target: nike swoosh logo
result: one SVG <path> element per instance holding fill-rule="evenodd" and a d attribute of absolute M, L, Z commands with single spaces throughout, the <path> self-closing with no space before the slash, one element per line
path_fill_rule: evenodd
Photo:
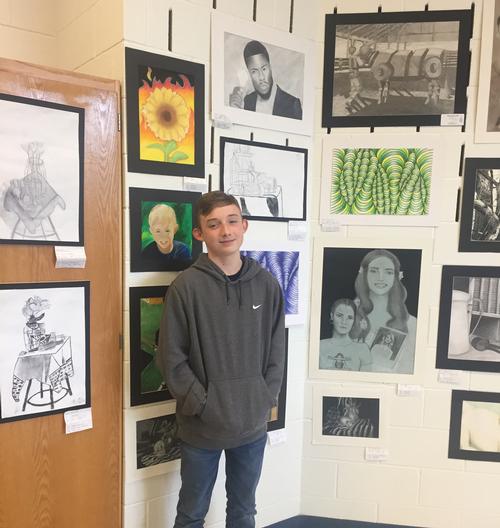
<path fill-rule="evenodd" d="M 255 310 L 261 307 L 263 305 L 261 304 L 257 305 L 252 305 L 252 308 Z"/>

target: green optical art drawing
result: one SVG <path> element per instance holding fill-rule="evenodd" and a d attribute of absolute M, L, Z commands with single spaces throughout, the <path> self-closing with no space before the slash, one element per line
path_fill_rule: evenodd
<path fill-rule="evenodd" d="M 427 215 L 429 211 L 430 192 L 432 165 L 432 148 L 347 148 L 345 149 L 333 149 L 330 197 L 330 214 L 363 215 Z"/>

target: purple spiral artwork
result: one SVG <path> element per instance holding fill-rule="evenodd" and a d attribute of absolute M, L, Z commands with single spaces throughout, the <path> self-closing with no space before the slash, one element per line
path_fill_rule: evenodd
<path fill-rule="evenodd" d="M 278 281 L 282 289 L 285 303 L 285 315 L 298 314 L 298 305 L 299 295 L 298 282 L 299 260 L 299 251 L 249 251 L 241 251 L 242 255 L 253 258 L 265 269 L 269 271 Z"/>

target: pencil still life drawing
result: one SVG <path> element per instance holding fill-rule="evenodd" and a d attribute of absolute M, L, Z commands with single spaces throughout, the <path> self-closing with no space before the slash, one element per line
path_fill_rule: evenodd
<path fill-rule="evenodd" d="M 87 363 L 84 326 L 86 321 L 84 310 L 85 285 L 80 287 L 36 290 L 17 290 L 17 295 L 4 289 L 0 290 L 0 297 L 6 304 L 3 310 L 16 310 L 14 317 L 5 315 L 9 319 L 0 325 L 4 338 L 9 338 L 12 349 L 2 362 L 1 389 L 2 402 L 1 407 L 1 420 L 9 419 L 26 418 L 38 413 L 48 414 L 66 409 L 84 405 L 88 400 Z M 68 323 L 61 318 L 66 307 L 61 304 L 71 293 L 75 299 L 69 307 L 80 308 L 72 315 L 77 319 Z M 24 291 L 25 296 L 18 295 Z"/>
<path fill-rule="evenodd" d="M 40 244 L 77 245 L 83 242 L 83 209 L 82 205 L 83 171 L 83 110 L 71 107 L 0 94 L 0 113 L 2 117 L 0 127 L 0 242 L 18 244 Z"/>
<path fill-rule="evenodd" d="M 452 395 L 449 439 L 448 458 L 467 460 L 478 460 L 494 462 L 500 462 L 500 394 L 492 392 L 453 390 Z"/>
<path fill-rule="evenodd" d="M 489 267 L 443 266 L 436 366 L 440 368 L 494 372 L 500 372 L 500 305 L 499 288 L 500 274 L 497 268 Z"/>
<path fill-rule="evenodd" d="M 250 218 L 257 219 L 274 220 L 305 219 L 307 150 L 298 148 L 287 147 L 228 138 L 221 138 L 221 178 L 223 190 L 233 195 L 239 200 L 243 215 Z"/>

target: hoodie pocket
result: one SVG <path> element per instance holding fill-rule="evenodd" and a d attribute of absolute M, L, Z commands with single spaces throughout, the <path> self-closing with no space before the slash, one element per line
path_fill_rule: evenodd
<path fill-rule="evenodd" d="M 205 425 L 205 435 L 213 438 L 231 438 L 242 436 L 255 430 L 264 425 L 269 417 L 270 410 L 274 404 L 273 399 L 262 376 L 253 376 L 255 377 L 209 381 L 206 404 L 200 416 Z"/>

